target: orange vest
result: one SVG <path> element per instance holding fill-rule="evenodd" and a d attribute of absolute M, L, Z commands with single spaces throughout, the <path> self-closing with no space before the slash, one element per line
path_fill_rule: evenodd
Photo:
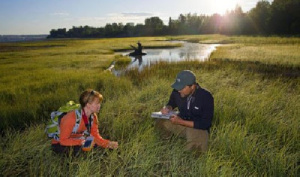
<path fill-rule="evenodd" d="M 81 116 L 81 119 L 79 123 L 80 124 L 76 123 L 76 115 L 75 110 L 68 113 L 61 119 L 60 126 L 60 138 L 58 139 L 52 139 L 52 144 L 56 144 L 58 143 L 63 146 L 80 146 L 84 143 L 85 139 L 84 132 L 88 130 L 87 129 Z M 99 133 L 98 126 L 98 119 L 96 114 L 93 114 L 93 120 L 92 122 L 90 135 L 94 137 L 95 144 L 104 148 L 108 148 L 109 140 L 104 139 Z"/>

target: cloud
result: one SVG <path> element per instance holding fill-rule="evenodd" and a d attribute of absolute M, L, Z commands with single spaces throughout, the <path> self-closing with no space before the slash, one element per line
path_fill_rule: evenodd
<path fill-rule="evenodd" d="M 155 16 L 155 14 L 154 13 L 150 13 L 142 12 L 134 13 L 130 12 L 130 13 L 125 12 L 123 13 L 111 13 L 104 15 L 106 16 L 100 17 L 82 17 L 77 19 L 80 21 L 88 22 L 91 21 L 98 21 L 115 22 L 125 22 L 140 21 L 144 21 L 144 19 L 148 17 Z M 157 17 L 157 14 L 156 15 Z"/>
<path fill-rule="evenodd" d="M 78 19 L 74 21 L 78 21 L 80 24 L 84 24 L 94 26 L 104 26 L 108 23 L 120 23 L 120 22 L 125 24 L 125 23 L 129 22 L 138 23 L 144 23 L 142 22 L 146 19 L 143 17 L 134 16 L 130 16 L 124 17 L 126 16 L 111 15 L 113 16 L 105 17 L 86 17 L 76 18 Z"/>
<path fill-rule="evenodd" d="M 151 17 L 155 16 L 159 16 L 161 14 L 157 13 L 139 12 L 124 12 L 120 13 L 113 13 L 107 14 L 107 18 L 106 20 L 113 22 L 122 22 L 124 23 L 129 22 L 140 23 L 144 22 L 145 19 Z"/>
<path fill-rule="evenodd" d="M 101 21 L 107 19 L 103 17 L 82 17 L 77 19 L 79 20 L 77 21 L 84 21 L 82 22 L 87 21 Z"/>
<path fill-rule="evenodd" d="M 51 13 L 52 16 L 69 16 L 70 14 L 69 13 L 61 12 L 54 12 L 56 13 Z"/>
<path fill-rule="evenodd" d="M 121 13 L 122 16 L 129 17 L 127 16 L 131 17 L 133 16 L 142 17 L 152 16 L 155 14 L 151 13 L 142 12 L 138 13 L 131 13 L 133 12 L 128 13 L 124 12 L 126 13 Z"/>
<path fill-rule="evenodd" d="M 131 23 L 136 23 L 134 24 L 144 23 L 145 19 L 150 17 L 159 16 L 160 16 L 160 13 L 156 13 L 138 12 L 134 12 L 126 13 L 128 12 L 124 12 L 122 13 L 110 13 L 103 16 L 90 16 L 73 18 L 71 21 L 71 19 L 67 20 L 73 25 L 71 26 L 83 26 L 85 25 L 97 27 L 102 27 L 109 23 L 124 23 L 122 24 Z M 164 20 L 166 19 L 161 19 Z"/>

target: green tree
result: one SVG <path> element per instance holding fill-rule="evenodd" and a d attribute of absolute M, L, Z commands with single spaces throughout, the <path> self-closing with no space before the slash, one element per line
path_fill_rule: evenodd
<path fill-rule="evenodd" d="M 134 31 L 135 27 L 133 23 L 126 23 L 126 24 L 123 29 L 124 35 L 128 37 L 133 36 L 135 36 Z"/>
<path fill-rule="evenodd" d="M 145 23 L 146 33 L 149 35 L 160 35 L 162 34 L 162 30 L 164 25 L 162 20 L 158 17 L 153 17 L 145 19 Z"/>
<path fill-rule="evenodd" d="M 300 32 L 300 17 L 299 13 L 300 5 L 300 0 L 274 0 L 271 6 L 271 7 L 270 28 L 272 33 L 279 34 L 299 34 Z"/>
<path fill-rule="evenodd" d="M 60 29 L 56 29 L 58 30 L 52 29 L 50 32 L 50 36 L 47 37 L 50 38 L 62 38 L 67 37 L 67 35 L 66 28 L 62 28 Z"/>
<path fill-rule="evenodd" d="M 190 14 L 190 13 L 186 15 L 186 29 L 187 27 L 186 32 L 189 34 L 199 34 L 200 30 L 202 26 L 203 20 L 202 16 L 198 16 L 197 14 Z"/>
<path fill-rule="evenodd" d="M 239 35 L 244 33 L 244 30 L 245 26 L 243 25 L 241 25 L 244 19 L 245 19 L 245 15 L 242 10 L 240 6 L 238 4 L 235 9 L 229 12 L 227 12 L 223 18 L 222 24 L 221 27 L 221 33 L 228 34 L 235 34 Z"/>
<path fill-rule="evenodd" d="M 223 17 L 221 15 L 217 14 L 213 14 L 212 16 L 203 16 L 203 24 L 201 29 L 201 33 L 209 34 L 210 33 L 220 33 L 222 30 Z"/>
<path fill-rule="evenodd" d="M 269 23 L 271 6 L 269 2 L 265 0 L 261 0 L 263 1 L 259 1 L 256 5 L 256 7 L 250 10 L 249 14 L 248 14 L 253 23 L 253 25 L 255 28 L 256 32 L 263 34 L 265 34 L 269 32 Z"/>

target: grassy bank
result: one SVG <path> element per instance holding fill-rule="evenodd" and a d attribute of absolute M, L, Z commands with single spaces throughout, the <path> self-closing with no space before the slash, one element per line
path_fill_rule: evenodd
<path fill-rule="evenodd" d="M 0 170 L 3 176 L 88 176 L 92 175 L 101 176 L 220 176 L 299 176 L 299 116 L 300 98 L 299 59 L 297 50 L 300 45 L 299 38 L 260 38 L 214 36 L 184 36 L 160 38 L 143 38 L 52 41 L 34 43 L 6 44 L 7 45 L 18 45 L 0 53 L 0 81 L 0 98 L 1 129 L 6 130 L 0 141 L 1 150 Z M 215 99 L 215 112 L 208 153 L 200 155 L 189 152 L 183 152 L 184 140 L 174 137 L 163 141 L 154 126 L 155 122 L 150 117 L 150 113 L 165 104 L 171 91 L 170 86 L 178 71 L 189 68 L 194 71 L 201 86 L 211 91 Z M 45 122 L 49 117 L 49 113 L 60 105 L 71 99 L 76 100 L 81 91 L 89 87 L 100 91 L 105 97 L 100 113 L 100 132 L 105 137 L 119 141 L 121 147 L 116 151 L 98 149 L 78 157 L 55 155 L 50 150 L 50 143 L 44 133 Z M 193 61 L 173 64 L 161 63 L 141 72 L 132 71 L 123 77 L 116 77 L 105 70 L 110 62 L 120 58 L 112 54 L 114 50 L 124 49 L 139 40 L 146 46 L 166 45 L 163 41 L 171 38 L 199 41 L 217 41 L 231 44 L 219 47 L 212 55 L 209 61 L 201 63 Z M 273 53 L 283 45 L 284 52 Z"/>

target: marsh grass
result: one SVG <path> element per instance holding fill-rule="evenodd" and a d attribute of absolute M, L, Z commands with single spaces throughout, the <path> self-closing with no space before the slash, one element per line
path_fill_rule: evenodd
<path fill-rule="evenodd" d="M 117 77 L 105 70 L 113 60 L 119 59 L 126 63 L 126 58 L 119 58 L 110 53 L 111 50 L 122 49 L 139 40 L 159 45 L 161 40 L 170 38 L 136 38 L 89 40 L 57 40 L 39 43 L 20 43 L 26 46 L 51 46 L 51 47 L 10 52 L 1 52 L 0 86 L 0 112 L 2 133 L 0 143 L 0 166 L 1 176 L 299 176 L 299 114 L 300 85 L 298 60 L 292 58 L 298 55 L 296 51 L 298 44 L 288 44 L 290 39 L 274 38 L 253 38 L 218 36 L 184 36 L 173 38 L 200 40 L 227 40 L 238 46 L 238 50 L 227 45 L 218 48 L 207 62 L 188 61 L 169 64 L 161 62 L 140 72 L 132 70 L 122 77 Z M 160 134 L 155 127 L 155 120 L 150 117 L 150 113 L 161 108 L 167 101 L 171 90 L 170 86 L 178 72 L 184 69 L 190 69 L 194 71 L 201 86 L 211 91 L 215 100 L 215 113 L 210 136 L 209 152 L 202 154 L 181 151 L 186 140 L 174 136 L 166 140 L 161 139 Z M 78 156 L 54 154 L 50 149 L 50 142 L 44 132 L 45 124 L 51 112 L 69 100 L 77 100 L 78 95 L 86 88 L 92 88 L 100 91 L 105 96 L 99 116 L 99 130 L 103 137 L 119 141 L 120 145 L 119 149 L 114 151 L 99 148 Z M 286 52 L 270 54 L 276 49 L 277 42 L 285 46 Z M 264 54 L 252 52 L 258 50 L 260 46 L 253 45 L 257 40 L 264 48 Z M 287 57 L 283 60 L 279 60 L 283 56 Z M 274 58 L 278 59 L 275 63 Z"/>
<path fill-rule="evenodd" d="M 299 67 L 300 61 L 299 62 L 300 54 L 299 50 L 300 46 L 299 45 L 289 44 L 280 44 L 282 45 L 274 44 L 265 44 L 259 45 L 255 44 L 251 45 L 239 44 L 233 44 L 229 45 L 224 45 L 220 47 L 217 54 L 215 52 L 211 57 L 211 59 L 216 59 L 221 58 L 228 59 L 236 61 L 255 61 L 260 62 L 264 64 L 278 65 L 297 66 Z"/>

